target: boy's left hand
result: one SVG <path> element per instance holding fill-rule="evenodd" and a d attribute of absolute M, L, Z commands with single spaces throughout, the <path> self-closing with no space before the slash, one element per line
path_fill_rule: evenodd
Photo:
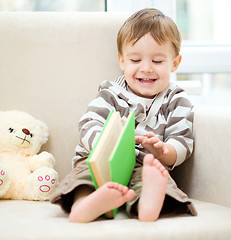
<path fill-rule="evenodd" d="M 167 147 L 166 147 L 164 142 L 159 139 L 153 132 L 149 132 L 145 135 L 147 136 L 135 136 L 135 141 L 140 144 L 150 153 L 154 155 L 154 157 L 160 160 L 164 156 L 162 155 L 167 155 L 169 151 Z"/>

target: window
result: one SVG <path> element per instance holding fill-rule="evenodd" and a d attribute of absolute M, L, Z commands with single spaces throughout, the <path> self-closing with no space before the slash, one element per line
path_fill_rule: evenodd
<path fill-rule="evenodd" d="M 230 44 L 231 40 L 231 27 L 230 29 L 231 16 L 230 12 L 231 6 L 231 1 L 229 0 L 176 0 L 176 13 L 177 11 L 176 20 L 177 24 L 183 36 L 183 39 L 192 41 L 205 42 L 211 41 L 217 44 Z"/>
<path fill-rule="evenodd" d="M 0 0 L 0 11 L 105 11 L 105 0 Z"/>

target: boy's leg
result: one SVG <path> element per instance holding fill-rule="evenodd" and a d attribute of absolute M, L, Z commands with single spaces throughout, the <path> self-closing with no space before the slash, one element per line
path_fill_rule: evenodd
<path fill-rule="evenodd" d="M 78 191 L 79 187 L 81 190 L 90 188 L 92 192 L 95 189 L 94 186 L 89 169 L 85 160 L 86 159 L 81 159 L 83 160 L 79 160 L 78 164 L 76 166 L 60 183 L 53 194 L 51 195 L 50 199 L 51 203 L 57 204 L 61 206 L 61 207 L 66 213 L 70 213 L 72 206 L 74 202 L 74 198 L 77 193 L 77 192 L 82 193 L 82 191 Z"/>
<path fill-rule="evenodd" d="M 161 213 L 171 213 L 176 214 L 180 211 L 182 213 L 188 214 L 188 213 L 194 216 L 198 215 L 191 201 L 186 194 L 179 189 L 174 181 L 170 176 L 168 173 L 168 179 L 166 189 L 164 195 L 164 201 L 163 206 L 161 209 Z M 137 164 L 136 168 L 135 168 L 129 184 L 129 188 L 133 189 L 135 191 L 136 195 L 133 199 L 126 204 L 126 209 L 128 214 L 130 218 L 136 217 L 134 218 L 138 217 L 138 204 L 141 197 L 142 189 L 142 185 L 144 184 L 142 181 L 142 175 L 144 174 L 143 169 L 144 171 L 143 165 L 139 164 Z M 144 158 L 144 162 L 146 165 L 146 159 L 149 167 L 149 163 L 153 163 L 149 159 L 153 159 L 152 155 Z M 154 189 L 154 185 L 156 181 L 152 180 L 151 186 L 148 192 L 152 189 Z M 155 204 L 155 197 L 151 203 Z M 149 215 L 149 210 L 147 210 L 148 214 L 146 215 Z"/>
<path fill-rule="evenodd" d="M 152 154 L 149 154 L 144 157 L 143 161 L 142 180 L 142 188 L 141 195 L 139 201 L 137 205 L 138 216 L 139 220 L 144 221 L 156 221 L 158 218 L 163 205 L 169 174 L 165 167 L 161 164 L 159 160 L 155 159 Z"/>
<path fill-rule="evenodd" d="M 78 187 L 75 191 L 73 199 L 73 204 L 71 208 L 71 211 L 70 212 L 74 209 L 77 204 L 78 206 L 78 203 L 93 192 L 96 190 L 92 187 L 88 185 L 82 185 Z"/>
<path fill-rule="evenodd" d="M 90 222 L 96 219 L 103 214 L 113 209 L 121 206 L 125 203 L 133 199 L 135 195 L 135 192 L 127 187 L 113 182 L 108 182 L 93 192 L 91 188 L 86 188 L 82 187 L 82 189 L 78 189 L 77 195 L 75 197 L 75 201 L 73 205 L 70 213 L 69 218 L 71 222 L 82 222 L 80 223 Z"/>
<path fill-rule="evenodd" d="M 122 205 L 126 202 L 131 200 L 135 194 L 133 190 L 129 190 L 128 188 L 121 185 L 112 183 L 108 183 L 103 186 L 95 191 L 94 185 L 91 176 L 90 172 L 86 163 L 85 158 L 79 160 L 75 167 L 65 178 L 59 185 L 56 190 L 51 197 L 50 200 L 53 203 L 59 204 L 66 212 L 70 213 L 70 221 L 78 222 L 86 222 L 94 220 L 104 213 L 109 211 Z M 94 210 L 99 210 L 98 212 Z M 106 209 L 102 208 L 106 207 Z"/>

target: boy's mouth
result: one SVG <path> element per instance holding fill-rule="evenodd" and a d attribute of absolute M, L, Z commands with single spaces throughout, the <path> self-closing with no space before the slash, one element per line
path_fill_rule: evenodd
<path fill-rule="evenodd" d="M 157 79 L 143 78 L 137 78 L 137 80 L 143 83 L 152 83 L 156 81 Z"/>

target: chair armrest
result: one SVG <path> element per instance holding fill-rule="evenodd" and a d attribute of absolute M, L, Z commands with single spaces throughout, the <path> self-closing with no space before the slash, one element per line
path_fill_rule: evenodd
<path fill-rule="evenodd" d="M 224 205 L 225 206 L 231 207 L 231 131 L 231 108 L 201 107 L 196 107 L 193 128 L 194 137 L 195 141 L 194 146 L 194 151 L 191 157 L 173 171 L 173 175 L 179 187 L 187 193 L 192 198 Z"/>

